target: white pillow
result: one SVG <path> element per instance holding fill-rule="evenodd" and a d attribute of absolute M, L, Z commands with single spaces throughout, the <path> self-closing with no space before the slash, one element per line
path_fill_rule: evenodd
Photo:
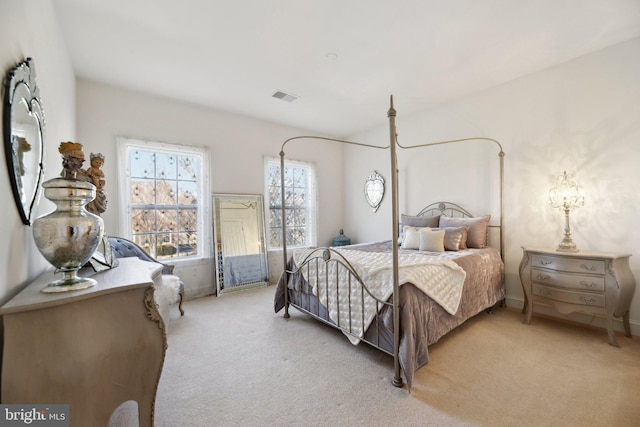
<path fill-rule="evenodd" d="M 420 236 L 419 231 L 424 229 L 431 230 L 427 227 L 423 228 L 418 227 L 404 226 L 403 229 L 404 238 L 403 238 L 401 246 L 402 249 L 419 249 L 420 243 Z"/>
<path fill-rule="evenodd" d="M 419 230 L 419 251 L 445 252 L 444 244 L 445 230 L 434 231 L 429 228 L 425 229 L 424 228 Z"/>
<path fill-rule="evenodd" d="M 431 217 L 421 216 L 410 216 L 402 213 L 401 217 L 398 241 L 399 246 L 402 243 L 404 231 L 404 227 L 407 226 L 413 227 L 415 228 L 438 227 L 440 215 Z"/>

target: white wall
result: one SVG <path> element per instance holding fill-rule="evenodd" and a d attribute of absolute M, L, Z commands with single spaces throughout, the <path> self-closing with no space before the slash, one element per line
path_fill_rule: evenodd
<path fill-rule="evenodd" d="M 45 145 L 45 181 L 60 173 L 60 163 L 57 148 L 60 141 L 75 138 L 75 79 L 69 58 L 57 25 L 51 1 L 45 0 L 3 0 L 0 4 L 0 66 L 3 76 L 12 68 L 27 57 L 32 57 L 35 63 L 36 77 L 43 105 L 46 124 Z M 0 200 L 3 200 L 2 221 L 0 221 L 0 290 L 0 304 L 4 303 L 46 269 L 49 265 L 40 254 L 34 244 L 31 227 L 23 225 L 14 202 L 5 159 L 0 162 Z M 41 202 L 34 214 L 34 218 L 53 209 L 54 205 L 42 197 Z"/>
<path fill-rule="evenodd" d="M 640 231 L 634 226 L 640 202 L 635 166 L 640 164 L 640 55 L 639 38 L 411 117 L 402 115 L 402 99 L 396 99 L 401 143 L 408 144 L 476 135 L 494 137 L 502 142 L 506 155 L 506 192 L 505 213 L 507 288 L 510 305 L 520 305 L 523 295 L 517 274 L 522 245 L 556 246 L 562 234 L 562 214 L 548 206 L 545 198 L 554 178 L 564 170 L 574 173 L 587 192 L 586 206 L 571 213 L 573 238 L 581 249 L 630 252 L 633 275 L 640 277 L 640 254 L 636 249 Z M 75 89 L 73 71 L 49 0 L 3 0 L 0 5 L 0 63 L 3 73 L 28 56 L 34 57 L 47 122 L 45 180 L 58 175 L 61 161 L 56 149 L 61 141 L 76 140 L 83 143 L 87 152 L 100 151 L 106 155 L 107 190 L 110 195 L 110 208 L 104 216 L 108 233 L 118 229 L 115 137 L 122 136 L 211 147 L 211 190 L 218 192 L 262 193 L 262 155 L 279 155 L 281 141 L 304 131 L 83 81 Z M 288 157 L 317 162 L 320 182 L 319 244 L 328 244 L 341 227 L 356 242 L 390 237 L 390 198 L 388 192 L 378 213 L 371 213 L 362 196 L 364 180 L 374 169 L 389 179 L 389 160 L 384 153 L 347 150 L 344 162 L 339 146 L 300 143 L 287 149 Z M 5 163 L 0 161 L 0 176 L 5 176 L 0 193 L 6 205 L 0 227 L 3 242 L 0 246 L 0 303 L 7 300 L 49 266 L 34 246 L 30 227 L 23 226 L 15 209 Z M 466 149 L 456 149 L 447 162 L 441 161 L 447 150 L 433 149 L 423 157 L 400 155 L 402 211 L 411 213 L 423 200 L 451 194 L 451 179 L 415 181 L 420 167 L 459 180 L 457 170 L 466 170 L 470 160 Z M 192 297 L 214 289 L 211 265 L 202 265 L 197 268 L 179 269 Z M 351 139 L 382 145 L 388 144 L 388 130 L 385 125 Z M 640 289 L 630 307 L 633 333 L 640 334 Z M 42 197 L 35 216 L 48 212 L 54 206 Z M 269 266 L 280 268 L 280 259 L 272 258 Z M 599 323 L 589 318 L 571 316 L 583 321 Z M 480 173 L 476 162 L 470 171 Z M 482 210 L 479 200 L 472 201 Z"/>
<path fill-rule="evenodd" d="M 521 307 L 523 295 L 518 273 L 522 245 L 556 247 L 562 237 L 564 221 L 562 212 L 551 208 L 547 201 L 549 188 L 563 171 L 573 173 L 586 192 L 585 206 L 570 213 L 573 239 L 580 249 L 630 253 L 632 270 L 637 281 L 640 277 L 640 233 L 637 223 L 640 201 L 637 169 L 640 164 L 640 63 L 640 39 L 635 39 L 468 97 L 441 107 L 408 117 L 402 115 L 402 99 L 396 99 L 397 123 L 400 142 L 407 145 L 474 136 L 492 137 L 500 141 L 504 147 L 506 176 L 505 191 L 506 278 L 508 305 Z M 468 149 L 447 147 L 430 148 L 421 155 L 400 153 L 399 164 L 402 203 L 400 213 L 415 213 L 423 203 L 443 198 L 464 203 L 459 188 L 488 189 L 495 195 L 495 190 L 487 184 L 477 161 L 479 154 Z M 391 199 L 387 196 L 377 214 L 371 213 L 360 194 L 365 177 L 374 169 L 389 178 L 389 160 L 384 156 L 349 149 L 345 151 L 347 195 L 357 194 L 345 202 L 345 233 L 359 241 L 386 238 L 391 235 Z M 385 123 L 380 128 L 355 136 L 356 140 L 387 144 L 389 131 Z M 632 301 L 630 316 L 633 334 L 640 335 L 640 288 Z M 416 179 L 416 168 L 434 171 L 439 178 Z M 477 214 L 491 213 L 481 206 L 479 199 L 472 197 L 470 209 Z M 602 326 L 602 322 L 589 316 L 571 315 L 570 319 Z M 459 173 L 472 170 L 471 179 L 460 179 Z"/>
<path fill-rule="evenodd" d="M 112 87 L 86 80 L 78 80 L 77 85 L 77 141 L 83 144 L 85 153 L 100 152 L 107 157 L 103 169 L 106 175 L 109 206 L 103 217 L 107 234 L 117 235 L 120 226 L 116 150 L 116 138 L 122 136 L 147 140 L 205 147 L 210 150 L 211 166 L 210 176 L 212 192 L 224 193 L 263 194 L 263 156 L 278 157 L 285 139 L 309 132 L 262 121 Z M 319 181 L 319 213 L 318 242 L 322 245 L 328 244 L 342 226 L 342 184 L 343 179 L 342 148 L 334 144 L 314 145 L 299 143 L 286 146 L 287 158 L 315 162 Z M 176 263 L 175 273 L 184 279 L 187 297 L 209 294 L 215 290 L 213 265 L 210 259 L 193 265 Z M 282 268 L 282 261 L 276 254 L 270 254 L 270 276 L 277 277 Z M 186 80 L 184 84 L 198 84 Z"/>

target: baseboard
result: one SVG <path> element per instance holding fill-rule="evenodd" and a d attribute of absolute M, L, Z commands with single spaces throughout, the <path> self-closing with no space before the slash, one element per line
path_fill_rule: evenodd
<path fill-rule="evenodd" d="M 215 290 L 213 290 L 208 285 L 207 287 L 192 289 L 185 287 L 184 301 L 203 297 L 208 296 L 215 295 Z"/>
<path fill-rule="evenodd" d="M 551 306 L 535 302 L 533 316 L 539 316 L 552 319 L 557 320 L 576 325 L 595 328 L 606 331 L 606 319 L 603 317 L 578 313 L 563 314 L 554 310 Z M 506 296 L 506 304 L 509 309 L 517 310 L 521 312 L 524 304 L 524 299 L 520 297 L 514 297 Z M 640 322 L 630 319 L 630 327 L 633 338 L 640 336 Z M 614 331 L 624 334 L 624 327 L 621 318 L 614 318 Z"/>

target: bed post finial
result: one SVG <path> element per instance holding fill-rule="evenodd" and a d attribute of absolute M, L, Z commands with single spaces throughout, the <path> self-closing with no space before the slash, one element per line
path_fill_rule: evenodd
<path fill-rule="evenodd" d="M 394 116 L 395 118 L 396 114 L 396 110 L 394 109 L 393 100 L 393 95 L 390 95 L 390 107 L 388 111 L 388 117 Z"/>

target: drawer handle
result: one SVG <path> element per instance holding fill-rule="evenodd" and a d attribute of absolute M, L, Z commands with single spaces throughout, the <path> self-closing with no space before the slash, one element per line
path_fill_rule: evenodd
<path fill-rule="evenodd" d="M 586 265 L 582 264 L 581 263 L 580 267 L 588 271 L 594 271 L 598 268 L 595 265 L 590 267 Z"/>
<path fill-rule="evenodd" d="M 551 295 L 551 292 L 545 289 L 539 289 L 539 295 L 546 296 Z"/>
<path fill-rule="evenodd" d="M 547 265 L 552 263 L 554 261 L 548 260 L 540 260 L 540 264 L 543 265 Z"/>
<path fill-rule="evenodd" d="M 587 304 L 588 304 L 592 305 L 596 303 L 595 299 L 591 298 L 583 297 L 585 296 L 580 296 L 579 299 Z"/>
<path fill-rule="evenodd" d="M 597 283 L 591 283 L 584 281 L 580 281 L 580 284 L 585 287 L 589 288 L 593 288 L 597 287 Z"/>
<path fill-rule="evenodd" d="M 550 279 L 550 276 L 546 275 L 538 274 L 537 279 L 541 281 L 546 281 Z"/>

